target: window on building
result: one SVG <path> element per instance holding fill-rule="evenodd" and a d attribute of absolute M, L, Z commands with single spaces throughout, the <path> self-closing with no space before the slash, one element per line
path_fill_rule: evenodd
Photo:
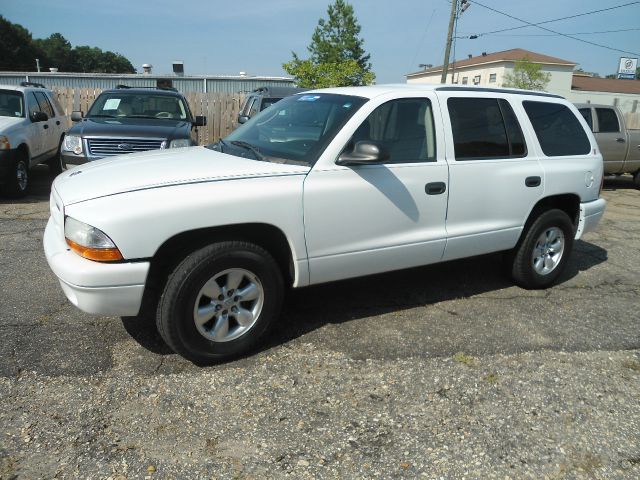
<path fill-rule="evenodd" d="M 571 110 L 564 105 L 554 103 L 531 101 L 524 101 L 523 106 L 531 122 L 544 154 L 550 156 L 583 155 L 588 154 L 591 148 L 589 139 L 582 126 Z"/>
<path fill-rule="evenodd" d="M 476 85 L 480 84 L 481 78 L 481 77 L 482 76 L 478 75 L 473 78 L 473 84 Z"/>
<path fill-rule="evenodd" d="M 596 108 L 596 113 L 598 120 L 598 126 L 599 132 L 603 133 L 612 132 L 620 132 L 620 127 L 619 122 L 617 116 L 615 112 L 612 108 Z"/>
<path fill-rule="evenodd" d="M 462 77 L 462 83 L 463 85 L 467 85 L 468 83 L 468 77 L 464 76 L 466 77 Z"/>
<path fill-rule="evenodd" d="M 493 73 L 489 75 L 489 83 L 495 83 L 497 79 L 497 74 Z"/>
<path fill-rule="evenodd" d="M 517 158 L 526 156 L 526 147 L 523 135 L 517 119 L 508 101 L 494 98 L 449 98 L 447 102 L 452 128 L 456 160 L 473 160 L 507 158 Z"/>

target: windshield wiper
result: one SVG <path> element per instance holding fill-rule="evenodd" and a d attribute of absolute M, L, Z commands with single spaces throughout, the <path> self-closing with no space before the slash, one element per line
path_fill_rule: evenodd
<path fill-rule="evenodd" d="M 91 115 L 88 115 L 89 118 L 101 117 L 108 118 L 117 118 L 116 116 L 107 114 L 95 114 Z"/>
<path fill-rule="evenodd" d="M 252 152 L 257 160 L 263 161 L 264 159 L 264 155 L 254 146 L 249 143 L 244 141 L 235 140 L 230 142 L 228 142 L 236 146 L 238 146 L 246 149 Z"/>

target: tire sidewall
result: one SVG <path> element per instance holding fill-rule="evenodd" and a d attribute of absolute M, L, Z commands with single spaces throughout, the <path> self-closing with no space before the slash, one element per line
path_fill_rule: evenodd
<path fill-rule="evenodd" d="M 197 261 L 202 255 L 205 248 L 187 257 L 176 269 L 173 276 L 169 280 L 160 303 L 159 312 L 162 332 L 172 348 L 185 357 L 197 363 L 209 363 L 213 361 L 235 357 L 253 348 L 279 313 L 282 301 L 282 279 L 275 263 L 268 254 L 245 248 L 241 249 L 230 249 L 224 252 L 219 251 L 201 261 Z M 242 268 L 254 274 L 261 282 L 264 293 L 264 303 L 260 314 L 254 325 L 241 337 L 225 342 L 214 342 L 207 339 L 198 332 L 193 317 L 194 304 L 199 293 L 206 282 L 220 272 L 232 268 Z"/>
<path fill-rule="evenodd" d="M 520 285 L 526 288 L 544 288 L 554 283 L 563 272 L 572 250 L 574 238 L 574 227 L 566 212 L 555 209 L 542 213 L 533 223 L 527 232 L 523 242 L 518 248 L 513 267 L 513 276 Z M 535 271 L 532 260 L 533 252 L 538 239 L 543 232 L 554 227 L 558 228 L 562 231 L 564 238 L 564 247 L 562 257 L 559 263 L 552 272 L 542 275 Z"/>

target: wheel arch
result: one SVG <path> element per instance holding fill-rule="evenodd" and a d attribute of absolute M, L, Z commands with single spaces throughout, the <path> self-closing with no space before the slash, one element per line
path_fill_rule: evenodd
<path fill-rule="evenodd" d="M 256 223 L 243 224 L 211 227 L 191 230 L 179 233 L 168 239 L 157 249 L 150 261 L 150 268 L 147 278 L 141 314 L 155 308 L 156 302 L 166 283 L 170 273 L 186 256 L 198 249 L 215 242 L 226 241 L 245 241 L 260 246 L 272 255 L 281 270 L 285 285 L 292 286 L 296 275 L 293 251 L 288 239 L 281 229 L 270 224 Z"/>
<path fill-rule="evenodd" d="M 565 194 L 561 194 L 548 196 L 541 199 L 537 202 L 531 210 L 528 216 L 523 230 L 521 235 L 521 239 L 526 233 L 530 226 L 541 213 L 553 209 L 558 209 L 564 211 L 570 219 L 573 225 L 577 228 L 580 211 L 580 197 L 576 194 L 569 193 Z"/>

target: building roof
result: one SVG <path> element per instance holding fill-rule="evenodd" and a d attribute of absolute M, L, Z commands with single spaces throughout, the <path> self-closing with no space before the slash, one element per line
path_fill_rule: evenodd
<path fill-rule="evenodd" d="M 509 61 L 515 62 L 527 57 L 530 62 L 537 63 L 557 65 L 576 66 L 576 62 L 566 60 L 530 51 L 523 49 L 517 48 L 498 52 L 485 54 L 461 60 L 455 60 L 455 69 L 464 67 L 484 65 L 485 64 Z M 432 73 L 441 72 L 443 65 L 412 73 L 406 75 L 407 77 L 420 76 L 426 73 Z"/>
<path fill-rule="evenodd" d="M 640 80 L 609 79 L 605 78 L 600 78 L 574 74 L 572 80 L 572 90 L 583 91 L 609 92 L 613 93 L 640 94 Z"/>

